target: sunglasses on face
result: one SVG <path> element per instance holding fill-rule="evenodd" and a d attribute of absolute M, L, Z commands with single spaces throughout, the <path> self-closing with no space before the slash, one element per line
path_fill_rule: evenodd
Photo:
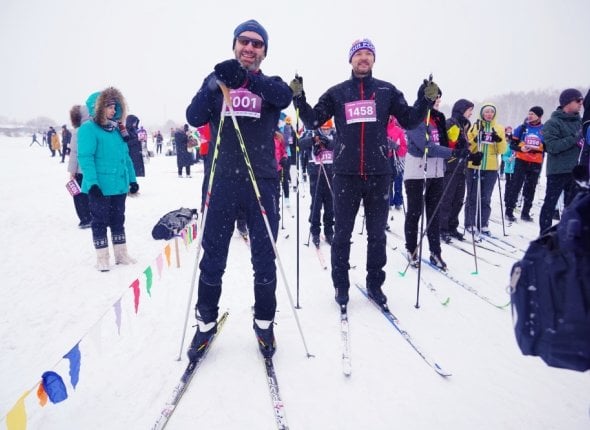
<path fill-rule="evenodd" d="M 255 39 L 252 39 L 248 37 L 244 36 L 239 36 L 238 35 L 237 40 L 242 46 L 247 46 L 248 44 L 252 44 L 252 47 L 258 49 L 263 48 L 265 44 L 264 43 L 263 41 Z"/>

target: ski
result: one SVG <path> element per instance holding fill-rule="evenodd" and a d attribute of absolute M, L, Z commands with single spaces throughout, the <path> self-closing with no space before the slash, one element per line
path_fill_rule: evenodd
<path fill-rule="evenodd" d="M 475 254 L 471 251 L 459 245 L 454 242 L 444 242 L 448 245 L 454 248 L 472 256 L 472 258 Z M 478 255 L 477 259 L 495 267 L 501 267 L 501 265 Z"/>
<path fill-rule="evenodd" d="M 423 258 L 423 263 L 427 265 L 437 272 L 441 274 L 449 279 L 459 286 L 470 292 L 487 303 L 499 309 L 505 309 L 511 304 L 510 300 L 507 304 L 502 305 L 496 304 L 493 300 L 486 296 L 482 294 L 474 288 L 468 285 L 455 277 L 450 273 L 448 271 L 444 271 L 431 263 L 427 260 Z"/>
<path fill-rule="evenodd" d="M 288 430 L 289 428 L 286 418 L 284 404 L 281 398 L 280 393 L 279 386 L 272 358 L 263 358 L 265 367 L 267 382 L 271 399 L 274 415 L 278 430 Z"/>
<path fill-rule="evenodd" d="M 340 318 L 341 330 L 342 352 L 342 362 L 343 374 L 347 377 L 351 375 L 352 370 L 351 365 L 351 359 L 349 337 L 349 329 L 347 309 L 347 305 L 340 305 Z"/>
<path fill-rule="evenodd" d="M 307 245 L 309 244 L 303 244 L 310 247 L 314 249 L 317 256 L 319 262 L 322 268 L 322 269 L 327 270 L 328 267 L 324 256 L 319 246 L 316 247 L 314 244 Z"/>
<path fill-rule="evenodd" d="M 378 304 L 370 298 L 366 289 L 355 282 L 356 287 L 360 290 L 365 297 L 369 299 L 372 304 L 378 308 L 385 317 L 419 355 L 435 372 L 444 377 L 447 377 L 453 375 L 451 373 L 446 371 L 437 363 L 428 356 L 426 354 L 414 341 L 406 330 L 402 327 L 400 322 L 388 308 L 387 304 L 380 305 Z"/>
<path fill-rule="evenodd" d="M 217 330 L 205 348 L 203 353 L 197 361 L 193 363 L 189 363 L 179 381 L 173 390 L 171 396 L 162 409 L 158 418 L 151 428 L 153 430 L 159 430 L 164 429 L 184 394 L 194 375 L 206 356 L 212 344 L 219 334 L 228 316 L 228 312 L 225 312 L 219 319 L 217 323 Z"/>

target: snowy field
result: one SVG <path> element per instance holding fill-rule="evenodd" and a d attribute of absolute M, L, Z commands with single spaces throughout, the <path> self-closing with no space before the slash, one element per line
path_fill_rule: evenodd
<path fill-rule="evenodd" d="M 182 207 L 198 208 L 201 195 L 202 163 L 194 166 L 192 179 L 177 179 L 175 157 L 157 156 L 146 165 L 147 178 L 139 178 L 140 196 L 127 199 L 126 224 L 129 252 L 139 262 L 132 266 L 116 267 L 106 274 L 96 271 L 90 230 L 78 230 L 73 203 L 64 186 L 68 178 L 66 167 L 45 148 L 29 146 L 30 137 L 14 138 L 0 137 L 0 188 L 2 239 L 0 321 L 0 426 L 5 427 L 8 411 L 26 413 L 27 429 L 150 429 L 187 363 L 183 347 L 182 360 L 177 362 L 198 241 L 179 244 L 180 269 L 176 267 L 175 242 L 170 240 L 171 266 L 165 263 L 166 242 L 152 240 L 151 229 L 164 213 Z M 403 212 L 393 211 L 388 242 L 387 280 L 384 288 L 391 309 L 418 346 L 453 375 L 445 379 L 433 371 L 373 305 L 353 286 L 349 306 L 352 376 L 342 374 L 339 313 L 334 299 L 329 270 L 323 270 L 314 251 L 307 248 L 310 189 L 290 198 L 294 216 L 299 212 L 300 241 L 296 241 L 297 218 L 286 212 L 277 246 L 309 351 L 314 357 L 308 358 L 280 275 L 278 289 L 279 308 L 276 318 L 277 351 L 274 360 L 290 428 L 311 430 L 404 429 L 529 429 L 584 430 L 590 428 L 590 375 L 547 367 L 540 359 L 522 356 L 514 340 L 510 308 L 498 309 L 427 267 L 421 271 L 435 292 L 420 284 L 420 309 L 416 309 L 416 270 L 410 269 L 403 278 Z M 232 242 L 220 305 L 230 316 L 168 425 L 168 429 L 274 429 L 275 425 L 262 361 L 253 335 L 250 308 L 254 299 L 248 249 L 237 235 Z M 538 232 L 537 224 L 516 223 L 506 227 L 506 250 L 480 250 L 477 275 L 472 256 L 443 244 L 443 254 L 452 275 L 497 304 L 507 304 L 510 267 Z M 61 403 L 40 407 L 36 393 L 42 372 L 55 370 L 65 382 L 69 397 Z M 359 215 L 353 239 L 351 278 L 363 282 L 366 242 Z M 81 355 L 80 377 L 74 390 L 69 377 L 69 360 L 61 358 L 78 344 Z M 491 231 L 497 236 L 504 237 L 496 187 Z M 132 285 L 138 279 L 140 292 L 136 315 Z M 194 334 L 192 302 L 186 344 Z M 322 251 L 329 264 L 329 246 L 323 242 Z M 154 273 L 148 294 L 146 271 Z M 116 319 L 118 304 L 121 310 L 119 326 Z M 535 205 L 533 211 L 536 220 L 540 209 Z"/>

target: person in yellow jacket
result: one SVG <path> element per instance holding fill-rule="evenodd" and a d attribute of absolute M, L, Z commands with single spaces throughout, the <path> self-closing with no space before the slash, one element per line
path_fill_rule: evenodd
<path fill-rule="evenodd" d="M 58 135 L 53 128 L 52 126 L 50 130 L 53 130 L 53 134 L 51 136 L 51 140 L 50 144 L 53 156 L 55 156 L 55 151 L 58 151 L 60 157 L 62 156 L 61 147 L 61 143 Z"/>
<path fill-rule="evenodd" d="M 468 133 L 469 148 L 472 153 L 479 152 L 483 154 L 481 163 L 478 167 L 469 161 L 467 168 L 466 183 L 467 195 L 464 214 L 466 231 L 475 232 L 474 227 L 484 234 L 490 234 L 488 224 L 491 212 L 491 197 L 498 177 L 499 157 L 506 151 L 507 145 L 504 127 L 496 122 L 496 107 L 490 103 L 485 103 L 480 110 L 480 117 L 470 129 Z"/>

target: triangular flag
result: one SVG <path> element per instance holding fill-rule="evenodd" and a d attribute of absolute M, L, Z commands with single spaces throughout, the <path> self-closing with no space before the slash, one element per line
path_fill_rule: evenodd
<path fill-rule="evenodd" d="M 158 278 L 161 279 L 162 270 L 163 266 L 163 259 L 162 254 L 159 254 L 156 259 L 156 263 L 158 272 Z"/>
<path fill-rule="evenodd" d="M 70 361 L 70 368 L 69 373 L 70 377 L 70 381 L 74 389 L 75 389 L 79 381 L 79 377 L 81 360 L 81 356 L 79 348 L 79 344 L 77 344 L 63 357 Z"/>
<path fill-rule="evenodd" d="M 151 297 L 152 277 L 152 270 L 151 266 L 148 266 L 144 271 L 144 273 L 146 277 L 146 289 L 149 296 Z"/>
<path fill-rule="evenodd" d="M 134 302 L 135 312 L 137 315 L 138 311 L 140 294 L 139 284 L 140 284 L 138 279 L 136 279 L 129 287 L 133 289 L 134 297 Z"/>
<path fill-rule="evenodd" d="M 14 407 L 10 410 L 6 416 L 6 422 L 8 430 L 26 430 L 27 419 L 26 415 L 26 411 L 24 401 L 30 392 L 30 390 L 28 390 L 18 399 Z"/>
<path fill-rule="evenodd" d="M 120 336 L 121 328 L 121 298 L 119 298 L 113 305 L 115 313 L 115 321 L 118 329 L 118 333 Z"/>
<path fill-rule="evenodd" d="M 166 257 L 166 261 L 169 268 L 171 264 L 171 249 L 170 244 L 167 244 L 165 248 L 164 247 L 164 252 Z"/>
<path fill-rule="evenodd" d="M 37 391 L 37 396 L 39 400 L 39 403 L 42 407 L 46 405 L 48 398 L 47 394 L 45 391 L 42 383 L 39 383 L 39 385 Z"/>

